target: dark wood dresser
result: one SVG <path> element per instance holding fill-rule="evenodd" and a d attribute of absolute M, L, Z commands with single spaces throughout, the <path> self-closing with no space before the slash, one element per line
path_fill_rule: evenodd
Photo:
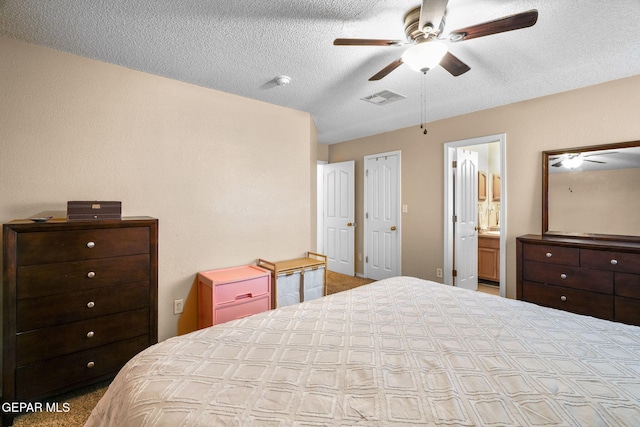
<path fill-rule="evenodd" d="M 523 300 L 541 305 L 605 319 L 636 325 L 640 325 L 640 243 L 624 241 L 604 240 L 594 240 L 534 235 L 526 235 L 517 238 L 517 299 Z"/>
<path fill-rule="evenodd" d="M 54 219 L 44 223 L 21 220 L 3 224 L 3 402 L 35 401 L 112 377 L 135 354 L 157 342 L 157 292 L 158 220 L 146 216 L 116 220 L 70 222 Z"/>

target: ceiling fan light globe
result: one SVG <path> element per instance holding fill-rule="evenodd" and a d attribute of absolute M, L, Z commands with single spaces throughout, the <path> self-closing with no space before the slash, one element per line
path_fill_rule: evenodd
<path fill-rule="evenodd" d="M 562 165 L 567 168 L 569 169 L 573 169 L 577 168 L 581 166 L 584 160 L 582 156 L 578 155 L 576 156 L 571 156 L 563 160 L 562 161 Z"/>
<path fill-rule="evenodd" d="M 402 61 L 408 65 L 412 69 L 416 71 L 423 72 L 430 70 L 439 64 L 441 60 L 447 52 L 447 48 L 444 43 L 436 42 L 424 42 L 415 45 L 406 50 L 402 56 Z"/>

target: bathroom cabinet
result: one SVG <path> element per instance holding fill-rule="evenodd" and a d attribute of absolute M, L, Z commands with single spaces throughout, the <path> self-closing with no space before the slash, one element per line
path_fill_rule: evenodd
<path fill-rule="evenodd" d="M 500 281 L 500 235 L 488 235 L 478 234 L 478 278 L 498 282 Z"/>

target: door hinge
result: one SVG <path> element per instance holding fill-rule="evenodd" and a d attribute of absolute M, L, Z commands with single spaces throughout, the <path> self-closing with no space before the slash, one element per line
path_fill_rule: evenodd
<path fill-rule="evenodd" d="M 452 222 L 456 223 L 457 221 L 457 215 L 453 215 L 452 218 Z"/>
<path fill-rule="evenodd" d="M 365 213 L 365 218 L 368 219 L 369 218 L 368 213 L 369 212 Z"/>
<path fill-rule="evenodd" d="M 365 256 L 365 263 L 368 263 L 368 256 Z"/>
<path fill-rule="evenodd" d="M 452 161 L 452 168 L 457 168 L 457 161 Z"/>
<path fill-rule="evenodd" d="M 368 170 L 365 171 L 365 176 L 368 177 Z"/>
<path fill-rule="evenodd" d="M 453 277 L 457 277 L 457 270 L 455 269 L 452 270 L 452 275 Z"/>

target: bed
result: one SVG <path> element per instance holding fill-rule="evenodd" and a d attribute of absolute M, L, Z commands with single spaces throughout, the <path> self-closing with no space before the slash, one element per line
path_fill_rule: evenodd
<path fill-rule="evenodd" d="M 640 417 L 640 327 L 591 318 L 409 277 L 396 277 L 294 306 L 285 307 L 166 340 L 138 354 L 124 366 L 88 419 L 86 426 L 246 426 L 408 426 L 456 425 L 462 426 L 636 426 Z"/>

